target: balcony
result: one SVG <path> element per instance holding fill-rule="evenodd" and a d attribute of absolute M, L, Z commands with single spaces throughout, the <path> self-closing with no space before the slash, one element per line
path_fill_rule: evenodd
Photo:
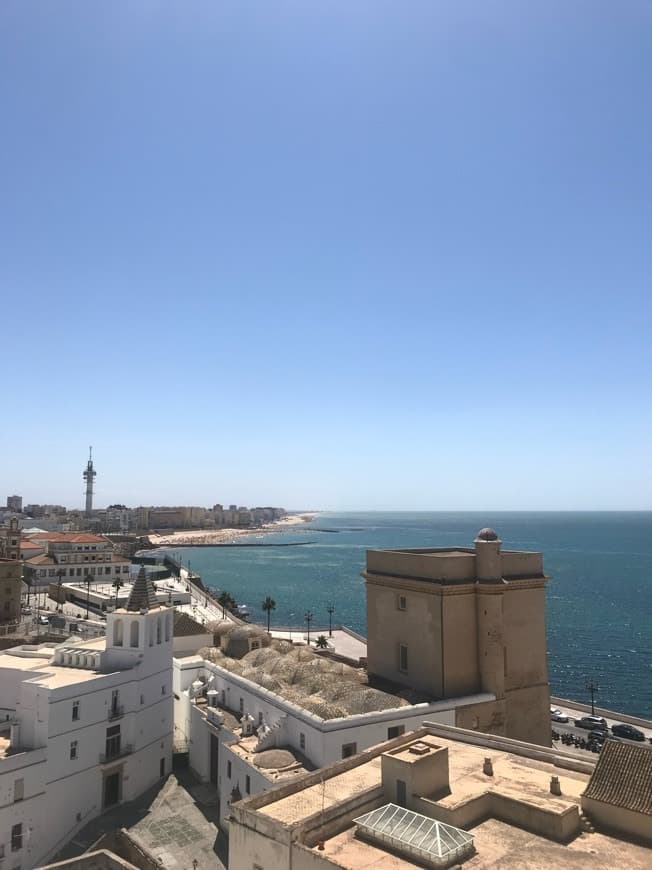
<path fill-rule="evenodd" d="M 108 764 L 133 753 L 133 746 L 130 744 L 126 744 L 113 749 L 107 753 L 101 753 L 99 757 L 99 764 Z"/>
<path fill-rule="evenodd" d="M 121 705 L 114 705 L 109 708 L 108 712 L 107 717 L 109 721 L 113 721 L 122 718 L 124 714 L 124 707 Z"/>

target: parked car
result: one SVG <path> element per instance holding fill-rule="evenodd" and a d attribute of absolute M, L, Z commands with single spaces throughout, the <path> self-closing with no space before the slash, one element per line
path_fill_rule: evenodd
<path fill-rule="evenodd" d="M 39 624 L 44 625 L 49 625 L 50 619 L 49 621 L 49 616 L 41 614 L 43 615 L 39 615 L 38 620 Z"/>
<path fill-rule="evenodd" d="M 568 723 L 569 719 L 568 715 L 567 715 L 557 708 L 551 706 L 550 711 L 551 721 L 563 723 Z"/>
<path fill-rule="evenodd" d="M 631 725 L 624 723 L 617 723 L 612 726 L 611 730 L 614 735 L 620 737 L 632 740 L 644 742 L 646 738 L 643 732 Z"/>
<path fill-rule="evenodd" d="M 607 731 L 600 729 L 596 729 L 590 731 L 587 738 L 589 742 L 594 741 L 598 743 L 603 743 L 609 736 Z"/>
<path fill-rule="evenodd" d="M 592 715 L 588 715 L 575 720 L 575 726 L 583 729 L 594 730 L 607 731 L 608 727 L 605 719 L 604 718 Z"/>

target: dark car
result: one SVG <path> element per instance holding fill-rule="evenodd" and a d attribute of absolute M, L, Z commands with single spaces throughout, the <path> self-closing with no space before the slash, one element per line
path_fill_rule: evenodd
<path fill-rule="evenodd" d="M 587 738 L 589 742 L 593 741 L 601 744 L 604 743 L 608 736 L 609 736 L 607 731 L 600 729 L 596 729 L 590 731 Z"/>
<path fill-rule="evenodd" d="M 607 731 L 608 727 L 605 719 L 601 717 L 590 715 L 588 715 L 575 720 L 575 726 L 581 728 L 589 730 L 596 730 Z"/>
<path fill-rule="evenodd" d="M 612 726 L 612 733 L 616 736 L 637 741 L 645 741 L 645 736 L 643 732 L 631 725 L 623 723 L 619 723 Z"/>

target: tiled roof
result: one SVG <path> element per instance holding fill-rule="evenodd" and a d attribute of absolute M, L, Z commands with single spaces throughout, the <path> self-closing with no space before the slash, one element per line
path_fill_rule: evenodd
<path fill-rule="evenodd" d="M 30 541 L 21 541 L 20 546 L 20 550 L 44 550 L 43 546 L 37 543 L 34 543 Z"/>
<path fill-rule="evenodd" d="M 611 740 L 606 740 L 585 792 L 584 797 L 643 814 L 652 815 L 652 749 L 637 745 Z"/>
<path fill-rule="evenodd" d="M 140 570 L 131 590 L 126 606 L 126 611 L 138 612 L 159 606 L 153 584 L 148 578 L 143 564 Z"/>
<path fill-rule="evenodd" d="M 30 558 L 26 560 L 26 564 L 33 566 L 42 565 L 54 565 L 55 563 L 53 558 L 45 554 L 40 554 Z"/>
<path fill-rule="evenodd" d="M 198 635 L 211 633 L 207 628 L 194 620 L 184 612 L 175 610 L 174 619 L 174 624 L 173 633 L 175 637 Z"/>

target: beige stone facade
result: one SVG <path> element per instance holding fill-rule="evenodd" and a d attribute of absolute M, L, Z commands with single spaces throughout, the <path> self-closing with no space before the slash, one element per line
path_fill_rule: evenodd
<path fill-rule="evenodd" d="M 20 621 L 21 611 L 22 567 L 22 563 L 13 559 L 0 558 L 0 624 L 12 624 Z"/>
<path fill-rule="evenodd" d="M 501 550 L 501 542 L 493 530 L 482 529 L 471 548 L 445 548 L 368 551 L 365 576 L 367 591 L 368 674 L 410 687 L 436 699 L 453 698 L 479 692 L 493 693 L 496 701 L 458 709 L 457 725 L 550 746 L 549 693 L 546 651 L 545 610 L 545 577 L 540 553 Z"/>

